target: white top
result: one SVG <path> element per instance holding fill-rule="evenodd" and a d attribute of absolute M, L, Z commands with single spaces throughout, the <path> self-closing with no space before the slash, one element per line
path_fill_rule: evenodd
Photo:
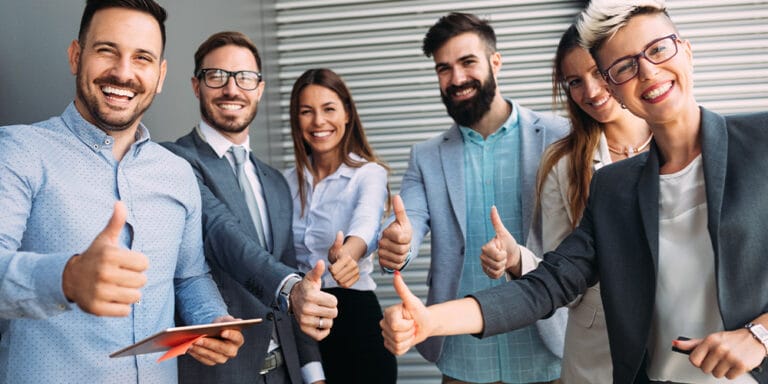
<path fill-rule="evenodd" d="M 202 137 L 211 147 L 220 158 L 225 157 L 229 162 L 234 173 L 236 173 L 234 158 L 232 154 L 228 152 L 230 147 L 235 146 L 227 138 L 201 120 L 199 126 L 199 132 Z M 256 168 L 252 161 L 246 161 L 245 166 L 246 176 L 252 188 L 259 208 L 265 239 L 271 245 L 271 235 L 270 226 L 263 223 L 270 223 L 267 209 L 266 202 L 263 196 L 263 190 L 256 172 Z M 246 135 L 246 140 L 241 146 L 245 148 L 250 158 L 251 150 L 249 143 L 249 137 Z"/>
<path fill-rule="evenodd" d="M 358 290 L 374 290 L 377 286 L 370 275 L 373 269 L 372 254 L 377 248 L 378 235 L 387 199 L 387 170 L 378 164 L 369 162 L 356 169 L 342 164 L 336 171 L 319 182 L 313 187 L 313 178 L 309 170 L 304 171 L 306 194 L 306 203 L 303 218 L 301 214 L 301 204 L 298 191 L 298 181 L 295 167 L 289 169 L 284 173 L 290 188 L 294 206 L 293 227 L 295 250 L 299 270 L 305 273 L 312 269 L 318 260 L 324 260 L 328 267 L 328 251 L 335 239 L 337 231 L 343 231 L 345 237 L 354 236 L 361 238 L 368 245 L 367 254 L 358 261 L 360 279 L 350 288 Z M 327 268 L 323 280 L 323 288 L 338 287 Z M 362 158 L 354 154 L 349 154 L 354 160 L 365 162 Z"/>
<path fill-rule="evenodd" d="M 707 206 L 702 158 L 701 154 L 682 170 L 673 174 L 660 175 L 659 222 L 659 256 L 654 313 L 648 347 L 650 360 L 647 372 L 650 380 L 703 383 L 757 383 L 748 373 L 734 380 L 718 379 L 704 373 L 689 362 L 689 356 L 671 350 L 672 341 L 678 337 L 702 338 L 725 329 L 719 312 L 714 265 L 714 253 L 707 226 Z"/>
<path fill-rule="evenodd" d="M 569 312 L 565 338 L 561 374 L 562 383 L 609 384 L 613 382 L 612 375 L 612 366 L 603 306 L 601 301 L 599 283 L 587 288 L 585 293 L 569 305 Z M 537 238 L 535 230 L 531 229 L 526 243 L 531 250 L 541 255 L 555 249 L 572 231 L 571 223 L 574 217 L 569 200 L 570 170 L 571 157 L 567 155 L 560 158 L 547 175 L 539 198 L 541 206 L 540 219 L 542 227 L 541 239 Z M 605 135 L 601 133 L 598 145 L 593 154 L 592 170 L 595 171 L 612 162 Z"/>

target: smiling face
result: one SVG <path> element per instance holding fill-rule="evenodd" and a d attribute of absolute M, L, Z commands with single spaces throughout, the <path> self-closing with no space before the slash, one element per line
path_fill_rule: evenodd
<path fill-rule="evenodd" d="M 698 113 L 698 108 L 693 94 L 692 65 L 692 53 L 689 41 L 676 40 L 678 53 L 667 61 L 660 64 L 653 64 L 641 57 L 638 62 L 638 72 L 636 77 L 620 85 L 609 84 L 616 96 L 621 99 L 631 112 L 654 125 L 670 123 L 691 113 Z M 635 16 L 612 37 L 605 42 L 597 51 L 597 60 L 601 68 L 606 68 L 619 59 L 628 56 L 635 55 L 644 50 L 651 41 L 675 33 L 675 28 L 669 19 L 661 14 Z"/>
<path fill-rule="evenodd" d="M 208 87 L 200 78 L 192 77 L 192 83 L 193 91 L 198 98 L 202 117 L 205 122 L 213 128 L 223 133 L 234 134 L 244 132 L 256 115 L 259 103 L 264 87 L 264 81 L 260 82 L 255 90 L 247 91 L 237 86 L 234 78 L 230 77 L 224 86 L 216 89 Z M 234 45 L 226 45 L 213 50 L 202 59 L 201 68 L 214 68 L 233 72 L 246 70 L 256 72 L 260 71 L 253 53 L 247 48 Z"/>
<path fill-rule="evenodd" d="M 578 47 L 571 50 L 565 55 L 561 65 L 561 69 L 568 93 L 575 103 L 585 112 L 598 122 L 605 123 L 618 119 L 622 112 L 620 105 L 610 94 L 607 84 L 600 74 L 596 64 L 590 54 L 585 49 Z"/>
<path fill-rule="evenodd" d="M 501 55 L 497 52 L 489 54 L 487 46 L 477 34 L 468 32 L 456 36 L 448 40 L 434 52 L 435 70 L 437 74 L 441 93 L 441 97 L 449 115 L 459 124 L 470 128 L 489 112 L 494 99 L 498 94 L 496 83 L 496 76 L 501 66 Z"/>
<path fill-rule="evenodd" d="M 120 8 L 106 8 L 96 12 L 87 31 L 84 41 L 73 41 L 68 50 L 70 69 L 76 76 L 76 93 L 75 105 L 84 119 L 105 131 L 122 131 L 128 129 L 135 129 L 144 113 L 149 107 L 155 95 L 161 91 L 166 71 L 166 64 L 162 57 L 162 39 L 159 24 L 151 15 L 139 11 Z"/>
<path fill-rule="evenodd" d="M 310 84 L 301 91 L 299 98 L 298 121 L 304 141 L 311 150 L 311 156 L 329 155 L 337 157 L 340 149 L 340 144 L 345 133 L 349 117 L 343 102 L 335 92 L 323 86 Z"/>

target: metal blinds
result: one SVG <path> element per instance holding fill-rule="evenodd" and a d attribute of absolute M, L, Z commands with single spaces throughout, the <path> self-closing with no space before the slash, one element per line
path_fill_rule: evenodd
<path fill-rule="evenodd" d="M 551 110 L 551 62 L 559 37 L 583 5 L 584 1 L 520 0 L 456 1 L 452 0 L 394 1 L 374 0 L 277 0 L 275 4 L 278 80 L 271 80 L 271 87 L 279 83 L 279 116 L 271 127 L 272 164 L 283 170 L 292 165 L 293 160 L 288 113 L 289 96 L 293 82 L 305 69 L 327 66 L 343 76 L 351 90 L 372 146 L 391 168 L 390 180 L 393 193 L 397 193 L 406 166 L 411 145 L 431 137 L 446 129 L 451 123 L 440 100 L 432 61 L 421 54 L 421 41 L 427 29 L 441 16 L 451 11 L 471 12 L 490 19 L 496 31 L 503 62 L 499 83 L 503 95 L 535 110 Z M 666 4 L 683 37 L 693 44 L 697 100 L 704 106 L 722 113 L 768 110 L 768 1 L 670 0 Z M 413 350 L 399 359 L 399 383 L 439 383 L 439 372 Z M 420 254 L 404 275 L 414 292 L 425 300 L 427 289 L 425 284 L 429 260 L 429 239 L 420 248 Z M 389 277 L 377 275 L 377 294 L 384 307 L 397 301 Z"/>

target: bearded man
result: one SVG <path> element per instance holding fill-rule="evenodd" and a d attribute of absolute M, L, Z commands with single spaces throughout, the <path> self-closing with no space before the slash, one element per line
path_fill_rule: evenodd
<path fill-rule="evenodd" d="M 481 247 L 496 235 L 490 220 L 491 207 L 496 206 L 504 224 L 516 239 L 525 239 L 534 216 L 536 171 L 544 148 L 567 132 L 569 124 L 563 118 L 536 113 L 502 97 L 496 83 L 502 62 L 500 53 L 496 49 L 496 35 L 488 22 L 470 14 L 452 13 L 441 18 L 429 30 L 424 39 L 422 49 L 427 57 L 433 57 L 443 103 L 455 123 L 445 132 L 412 148 L 409 165 L 403 179 L 399 198 L 395 197 L 395 213 L 383 231 L 379 246 L 380 265 L 387 271 L 403 270 L 416 254 L 424 236 L 430 231 L 432 256 L 428 278 L 428 305 L 463 297 L 473 292 L 504 283 L 504 278 L 491 279 L 484 273 L 480 259 Z M 527 383 L 548 382 L 559 379 L 565 321 L 561 312 L 550 319 L 506 334 L 480 340 L 471 336 L 432 337 L 416 347 L 427 360 L 436 363 L 443 375 L 443 383 Z"/>

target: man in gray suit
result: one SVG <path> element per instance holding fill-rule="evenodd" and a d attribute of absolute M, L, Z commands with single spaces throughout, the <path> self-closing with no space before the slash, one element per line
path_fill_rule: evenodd
<path fill-rule="evenodd" d="M 173 143 L 165 143 L 166 147 L 190 162 L 197 176 L 203 201 L 203 231 L 206 255 L 215 279 L 232 315 L 243 318 L 259 317 L 267 319 L 262 325 L 243 331 L 246 341 L 238 358 L 223 366 L 207 367 L 189 359 L 180 359 L 179 374 L 181 383 L 315 383 L 325 381 L 316 341 L 326 337 L 337 313 L 335 297 L 320 291 L 320 279 L 325 267 L 320 263 L 303 279 L 297 274 L 291 227 L 292 205 L 288 186 L 280 172 L 262 162 L 250 152 L 248 129 L 255 115 L 264 87 L 260 71 L 261 62 L 257 49 L 245 35 L 237 32 L 221 32 L 213 35 L 200 45 L 195 55 L 195 75 L 192 79 L 192 87 L 199 100 L 202 119 L 192 132 Z"/>
<path fill-rule="evenodd" d="M 567 132 L 569 124 L 563 119 L 536 113 L 502 97 L 496 83 L 502 60 L 496 49 L 496 34 L 487 22 L 469 14 L 451 13 L 432 26 L 424 39 L 423 50 L 427 57 L 433 57 L 442 99 L 455 123 L 450 129 L 436 137 L 413 147 L 408 168 L 404 176 L 400 194 L 406 209 L 396 197 L 395 216 L 382 233 L 379 250 L 380 264 L 386 270 L 402 270 L 416 253 L 423 238 L 430 230 L 432 257 L 428 279 L 428 304 L 438 303 L 501 284 L 504 279 L 489 279 L 484 272 L 479 257 L 482 246 L 495 235 L 489 219 L 491 206 L 496 206 L 505 224 L 517 238 L 524 238 L 531 224 L 535 195 L 534 184 L 541 153 L 546 146 Z M 560 313 L 553 318 L 532 326 L 482 341 L 469 336 L 433 337 L 419 345 L 418 349 L 427 360 L 435 362 L 443 374 L 443 382 L 550 382 L 560 377 L 560 359 L 565 323 Z"/>

